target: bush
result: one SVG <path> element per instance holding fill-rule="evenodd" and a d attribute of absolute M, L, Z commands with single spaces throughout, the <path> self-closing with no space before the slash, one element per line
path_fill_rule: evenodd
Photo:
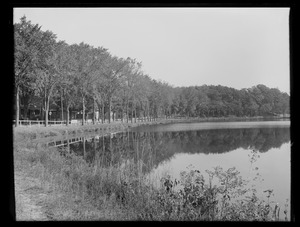
<path fill-rule="evenodd" d="M 272 207 L 271 202 L 258 199 L 254 191 L 246 188 L 248 182 L 241 178 L 235 168 L 231 168 L 225 171 L 221 167 L 217 167 L 212 171 L 206 171 L 208 175 L 208 182 L 206 182 L 202 174 L 197 170 L 191 170 L 188 172 L 181 172 L 181 180 L 173 179 L 169 176 L 162 178 L 162 186 L 157 195 L 157 199 L 159 214 L 153 219 L 174 220 L 198 220 L 221 221 L 267 221 L 278 220 L 279 213 L 278 206 Z M 267 198 L 271 197 L 269 192 Z"/>

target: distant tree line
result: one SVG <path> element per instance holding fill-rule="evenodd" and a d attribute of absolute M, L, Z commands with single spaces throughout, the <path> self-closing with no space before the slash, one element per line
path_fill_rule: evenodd
<path fill-rule="evenodd" d="M 148 121 L 161 117 L 205 117 L 240 116 L 258 116 L 282 114 L 289 113 L 289 95 L 275 88 L 269 88 L 264 85 L 258 85 L 251 88 L 239 90 L 223 86 L 209 86 L 173 87 L 166 82 L 154 80 L 142 71 L 142 64 L 135 59 L 129 58 L 125 59 L 114 56 L 102 47 L 94 47 L 85 43 L 69 45 L 63 41 L 56 41 L 56 35 L 49 31 L 43 31 L 38 24 L 32 24 L 24 15 L 14 26 L 15 90 L 15 112 L 16 126 L 18 126 L 20 117 L 20 99 L 26 115 L 30 104 L 39 102 L 42 108 L 41 116 L 47 127 L 50 105 L 56 105 L 61 112 L 61 118 L 66 120 L 67 125 L 70 119 L 70 109 L 80 110 L 82 115 L 82 124 L 84 124 L 88 113 L 92 113 L 93 122 L 99 121 L 104 122 L 106 117 L 109 122 L 116 116 L 121 116 L 122 121 L 135 121 L 138 117 Z"/>

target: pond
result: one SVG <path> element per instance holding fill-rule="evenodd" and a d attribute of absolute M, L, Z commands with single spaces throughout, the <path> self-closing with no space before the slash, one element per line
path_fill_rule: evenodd
<path fill-rule="evenodd" d="M 147 175 L 149 179 L 153 179 L 153 184 L 157 184 L 159 179 L 167 174 L 175 178 L 179 178 L 181 171 L 185 171 L 189 168 L 193 168 L 198 170 L 203 173 L 207 170 L 212 170 L 213 167 L 220 166 L 225 170 L 234 166 L 238 170 L 243 178 L 253 181 L 253 187 L 257 188 L 258 196 L 263 197 L 267 195 L 263 192 L 268 189 L 273 189 L 272 199 L 278 203 L 283 211 L 285 203 L 290 207 L 290 186 L 291 182 L 290 163 L 291 159 L 290 128 L 290 121 L 259 121 L 257 122 L 243 122 L 181 123 L 162 125 L 143 126 L 132 128 L 127 131 L 103 136 L 99 135 L 90 135 L 86 137 L 81 137 L 77 141 L 68 144 L 69 150 L 83 156 L 85 160 L 91 164 L 97 161 L 101 161 L 102 165 L 124 165 L 128 162 L 133 162 L 141 164 L 142 173 Z"/>

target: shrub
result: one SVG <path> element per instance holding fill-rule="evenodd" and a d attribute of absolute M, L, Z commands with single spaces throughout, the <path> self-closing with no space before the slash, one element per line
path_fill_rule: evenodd
<path fill-rule="evenodd" d="M 231 168 L 225 171 L 221 167 L 217 167 L 212 171 L 206 171 L 208 175 L 208 182 L 206 182 L 202 174 L 197 170 L 191 170 L 188 172 L 181 172 L 181 180 L 173 179 L 169 176 L 162 178 L 162 186 L 157 196 L 158 208 L 161 212 L 160 216 L 153 219 L 176 220 L 195 220 L 240 221 L 265 221 L 278 220 L 279 213 L 278 206 L 272 207 L 269 200 L 270 192 L 267 196 L 268 200 L 260 200 L 256 195 L 255 191 L 247 189 L 247 182 L 241 178 L 235 168 Z"/>

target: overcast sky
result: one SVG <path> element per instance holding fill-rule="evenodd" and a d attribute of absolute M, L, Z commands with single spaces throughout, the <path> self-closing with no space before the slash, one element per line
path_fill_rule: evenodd
<path fill-rule="evenodd" d="M 259 84 L 264 84 L 269 87 L 276 87 L 285 92 L 290 92 L 289 51 L 289 8 L 14 8 L 14 24 L 24 15 L 33 23 L 41 25 L 43 30 L 49 30 L 57 35 L 58 40 L 64 40 L 69 44 L 84 42 L 96 47 L 101 46 L 108 49 L 110 53 L 119 57 L 128 57 L 135 58 L 143 63 L 143 71 L 153 78 L 163 80 L 174 86 L 215 85 L 223 85 L 239 89 L 246 88 Z"/>

